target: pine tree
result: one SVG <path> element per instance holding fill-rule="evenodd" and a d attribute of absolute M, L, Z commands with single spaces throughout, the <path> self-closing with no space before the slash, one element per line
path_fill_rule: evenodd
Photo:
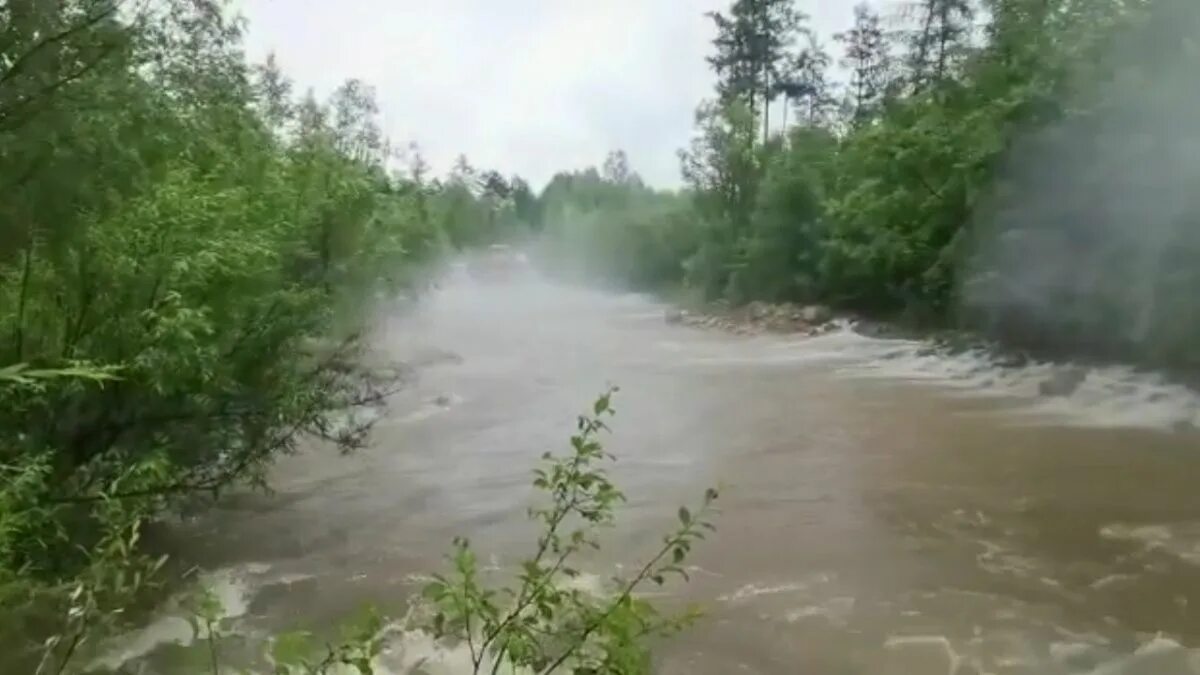
<path fill-rule="evenodd" d="M 807 18 L 794 7 L 794 0 L 735 0 L 727 15 L 717 12 L 709 13 L 717 28 L 717 35 L 713 42 L 717 53 L 707 59 L 718 75 L 717 92 L 723 103 L 735 100 L 743 100 L 754 114 L 762 113 L 764 141 L 770 126 L 769 107 L 780 91 L 778 84 L 783 81 L 789 65 L 789 51 Z"/>
<path fill-rule="evenodd" d="M 907 63 L 912 88 L 919 91 L 933 84 L 944 82 L 953 75 L 953 68 L 964 52 L 971 29 L 974 12 L 971 0 L 922 0 L 915 8 L 916 28 L 908 32 L 907 39 L 908 52 Z"/>
<path fill-rule="evenodd" d="M 256 67 L 256 78 L 254 91 L 264 120 L 275 129 L 281 129 L 293 116 L 294 111 L 291 99 L 292 83 L 283 73 L 274 53 L 270 53 L 263 65 Z"/>
<path fill-rule="evenodd" d="M 618 184 L 624 184 L 630 179 L 630 170 L 627 154 L 622 150 L 618 149 L 609 153 L 604 162 L 602 169 L 602 174 L 605 180 L 611 183 Z"/>
<path fill-rule="evenodd" d="M 845 49 L 840 65 L 849 72 L 849 79 L 846 105 L 849 122 L 855 126 L 863 124 L 877 113 L 887 90 L 890 66 L 889 45 L 881 23 L 881 17 L 865 3 L 855 6 L 855 20 L 852 29 L 834 36 L 836 40 L 842 43 Z"/>
<path fill-rule="evenodd" d="M 813 33 L 806 34 L 806 46 L 795 55 L 789 79 L 781 84 L 780 90 L 788 101 L 795 101 L 798 105 L 798 117 L 806 126 L 820 126 L 825 122 L 834 103 L 833 86 L 830 82 L 827 73 L 832 61 L 830 56 Z"/>

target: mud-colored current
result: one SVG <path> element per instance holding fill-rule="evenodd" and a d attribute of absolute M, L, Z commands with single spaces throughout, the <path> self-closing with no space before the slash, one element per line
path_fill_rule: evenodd
<path fill-rule="evenodd" d="M 587 564 L 598 580 L 651 551 L 681 503 L 695 501 L 710 484 L 724 486 L 717 533 L 694 556 L 691 584 L 668 587 L 664 602 L 698 602 L 708 614 L 693 630 L 656 648 L 660 672 L 678 674 L 925 674 L 1200 673 L 1200 583 L 1200 398 L 1151 376 L 1121 369 L 1093 369 L 1070 397 L 1041 397 L 1037 386 L 1063 365 L 1000 370 L 971 355 L 943 357 L 913 342 L 873 340 L 844 329 L 818 338 L 779 336 L 742 337 L 665 324 L 662 305 L 644 297 L 567 289 L 534 279 L 484 285 L 459 279 L 383 322 L 375 346 L 390 358 L 422 364 L 412 387 L 394 399 L 369 449 L 347 458 L 317 447 L 279 463 L 272 495 L 242 495 L 173 529 L 175 557 L 209 570 L 206 580 L 226 601 L 229 650 L 257 651 L 258 638 L 282 629 L 331 623 L 365 601 L 402 610 L 422 574 L 438 567 L 453 535 L 466 535 L 501 568 L 529 548 L 530 471 L 542 451 L 563 449 L 575 415 L 609 384 L 620 385 L 609 448 L 621 458 L 614 473 L 630 499 L 604 552 Z M 150 626 L 108 646 L 108 663 L 148 655 L 163 665 L 190 635 L 186 623 L 166 610 Z M 428 672 L 455 672 L 454 655 L 433 653 L 422 635 L 407 632 L 392 643 L 394 673 L 425 658 Z"/>

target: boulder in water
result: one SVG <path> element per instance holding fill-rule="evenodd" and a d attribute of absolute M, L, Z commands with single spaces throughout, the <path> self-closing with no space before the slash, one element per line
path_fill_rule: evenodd
<path fill-rule="evenodd" d="M 1078 367 L 1069 367 L 1056 372 L 1049 378 L 1039 384 L 1039 393 L 1044 396 L 1061 397 L 1069 396 L 1075 392 L 1087 377 L 1086 369 Z"/>
<path fill-rule="evenodd" d="M 687 312 L 680 309 L 673 308 L 666 310 L 664 317 L 667 324 L 680 324 L 684 322 L 687 317 Z"/>
<path fill-rule="evenodd" d="M 823 324 L 829 321 L 834 317 L 832 311 L 829 307 L 822 305 L 809 305 L 801 308 L 799 318 L 809 324 Z"/>
<path fill-rule="evenodd" d="M 747 305 L 746 310 L 749 320 L 758 321 L 770 318 L 773 312 L 773 308 L 766 303 L 759 301 L 753 301 Z"/>

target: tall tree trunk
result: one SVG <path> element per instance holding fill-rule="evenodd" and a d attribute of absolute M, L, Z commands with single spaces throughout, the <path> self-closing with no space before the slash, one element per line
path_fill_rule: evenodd
<path fill-rule="evenodd" d="M 14 361 L 19 363 L 23 360 L 24 344 L 24 327 L 26 306 L 31 276 L 33 252 L 35 246 L 32 234 L 26 249 L 22 273 L 14 332 Z"/>
<path fill-rule="evenodd" d="M 769 138 L 769 132 L 770 112 L 769 108 L 771 99 L 769 95 L 770 87 L 770 74 L 769 70 L 764 73 L 764 81 L 763 106 L 764 110 L 763 119 L 763 145 L 767 145 Z"/>

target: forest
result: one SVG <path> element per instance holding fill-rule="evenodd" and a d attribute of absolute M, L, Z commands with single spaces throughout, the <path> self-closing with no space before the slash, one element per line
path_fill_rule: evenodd
<path fill-rule="evenodd" d="M 558 174 L 541 193 L 542 223 L 558 246 L 549 257 L 606 282 L 639 289 L 684 289 L 704 300 L 824 303 L 847 313 L 886 318 L 919 327 L 969 329 L 1017 346 L 1061 356 L 1083 355 L 1190 369 L 1200 364 L 1196 258 L 1200 252 L 1200 204 L 1190 188 L 1200 176 L 1195 150 L 1200 131 L 1193 114 L 1200 102 L 1188 76 L 1199 64 L 1200 7 L 1185 0 L 932 0 L 858 5 L 852 25 L 833 36 L 817 35 L 790 0 L 742 0 L 711 16 L 715 31 L 709 62 L 717 77 L 716 91 L 697 108 L 694 141 L 680 152 L 684 189 L 666 193 L 643 185 L 618 151 L 599 169 Z"/>
<path fill-rule="evenodd" d="M 270 462 L 315 437 L 347 452 L 367 444 L 371 423 L 345 411 L 381 401 L 402 382 L 358 366 L 377 302 L 419 291 L 427 272 L 456 251 L 501 241 L 529 243 L 550 273 L 644 291 L 690 293 L 706 301 L 821 302 L 843 311 L 932 326 L 966 327 L 1017 344 L 1178 367 L 1200 366 L 1200 197 L 1192 187 L 1200 177 L 1200 93 L 1190 81 L 1200 63 L 1200 9 L 1190 0 L 918 0 L 899 7 L 861 4 L 843 33 L 817 36 L 793 0 L 737 0 L 712 18 L 715 92 L 696 108 L 694 141 L 679 152 L 684 188 L 664 191 L 644 184 L 619 150 L 597 167 L 561 172 L 541 188 L 461 159 L 446 177 L 434 177 L 415 145 L 394 145 L 381 131 L 372 86 L 350 79 L 325 100 L 298 91 L 273 59 L 251 65 L 242 50 L 243 25 L 216 0 L 0 2 L 0 559 L 0 607 L 0 633 L 40 634 L 69 607 L 67 623 L 43 658 L 66 662 L 87 630 L 137 598 L 149 574 L 163 565 L 137 545 L 144 522 L 189 500 L 214 498 L 235 484 L 264 485 Z"/>
<path fill-rule="evenodd" d="M 61 645 L 46 650 L 47 673 L 70 660 L 77 641 L 138 597 L 148 576 L 161 565 L 139 546 L 143 522 L 188 500 L 213 498 L 233 483 L 262 485 L 267 465 L 312 437 L 348 452 L 365 444 L 369 425 L 345 411 L 379 402 L 397 385 L 396 376 L 368 372 L 357 364 L 377 301 L 416 291 L 427 269 L 450 250 L 503 237 L 532 197 L 524 183 L 462 165 L 442 181 L 431 179 L 417 149 L 392 147 L 379 129 L 373 89 L 361 81 L 347 80 L 325 101 L 296 91 L 274 61 L 248 64 L 242 45 L 243 24 L 219 2 L 191 0 L 139 3 L 108 0 L 0 1 L 0 383 L 0 616 L 0 635 L 8 652 L 12 635 L 44 634 L 65 614 Z"/>

